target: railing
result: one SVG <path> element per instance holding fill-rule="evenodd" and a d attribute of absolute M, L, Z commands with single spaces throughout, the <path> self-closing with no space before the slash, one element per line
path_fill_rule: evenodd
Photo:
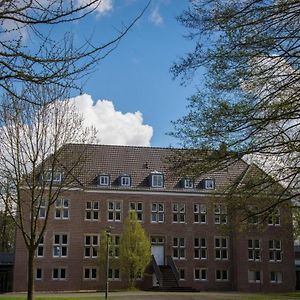
<path fill-rule="evenodd" d="M 167 256 L 167 265 L 170 266 L 171 269 L 173 273 L 176 280 L 178 287 L 179 285 L 179 273 L 172 257 L 173 256 Z"/>
<path fill-rule="evenodd" d="M 150 257 L 153 259 L 151 259 L 153 270 L 154 268 L 154 272 L 158 281 L 160 288 L 162 285 L 162 275 L 158 265 L 157 264 L 155 259 L 153 255 Z"/>

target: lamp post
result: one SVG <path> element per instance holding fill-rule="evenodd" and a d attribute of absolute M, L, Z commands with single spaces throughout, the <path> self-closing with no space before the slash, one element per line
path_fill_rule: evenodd
<path fill-rule="evenodd" d="M 111 233 L 111 227 L 108 227 L 106 230 L 106 278 L 105 295 L 105 299 L 109 298 L 108 297 L 108 291 L 109 283 L 108 279 L 109 275 L 109 240 Z"/>

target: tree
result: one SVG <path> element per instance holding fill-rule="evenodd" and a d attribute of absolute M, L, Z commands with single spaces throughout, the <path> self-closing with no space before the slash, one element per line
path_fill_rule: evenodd
<path fill-rule="evenodd" d="M 265 1 L 198 0 L 200 1 L 191 1 L 190 6 L 178 19 L 189 31 L 188 37 L 196 42 L 194 50 L 174 64 L 171 69 L 175 77 L 181 77 L 183 85 L 196 76 L 205 77 L 205 86 L 199 86 L 197 93 L 189 99 L 189 113 L 175 122 L 172 135 L 181 139 L 184 146 L 199 150 L 192 150 L 190 156 L 185 158 L 181 156 L 174 158 L 175 165 L 185 172 L 193 171 L 199 174 L 217 168 L 224 168 L 242 158 L 257 164 L 269 173 L 273 177 L 262 176 L 260 182 L 252 183 L 253 187 L 264 187 L 266 183 L 270 185 L 280 184 L 290 191 L 279 192 L 276 201 L 263 207 L 262 211 L 274 208 L 277 204 L 295 197 L 299 196 L 299 178 L 300 146 L 299 131 L 300 127 L 299 98 L 300 37 L 298 27 L 300 19 L 300 2 L 295 0 Z M 256 189 L 257 194 L 263 190 Z"/>
<path fill-rule="evenodd" d="M 12 219 L 6 210 L 5 208 L 4 210 L 0 210 L 0 226 L 1 230 L 0 235 L 0 252 L 13 252 L 14 248 L 15 236 L 15 227 L 14 223 Z"/>
<path fill-rule="evenodd" d="M 150 262 L 151 254 L 151 246 L 150 242 L 145 233 L 138 219 L 135 211 L 130 211 L 128 216 L 124 224 L 123 233 L 121 238 L 120 247 L 120 261 L 121 269 L 123 273 L 128 279 L 130 288 L 134 287 L 137 278 L 143 274 L 145 269 Z"/>
<path fill-rule="evenodd" d="M 0 114 L 1 125 L 0 130 L 1 143 L 0 148 L 0 183 L 1 197 L 7 211 L 22 236 L 27 249 L 28 256 L 27 293 L 27 299 L 33 299 L 34 282 L 33 277 L 35 251 L 42 240 L 47 227 L 48 219 L 63 190 L 69 188 L 77 179 L 81 163 L 84 159 L 84 152 L 76 153 L 70 153 L 66 151 L 64 145 L 72 142 L 87 143 L 93 140 L 95 133 L 93 129 L 84 127 L 82 117 L 71 102 L 62 99 L 68 99 L 67 90 L 56 85 L 41 85 L 29 84 L 22 92 L 22 97 L 29 101 L 21 101 L 10 94 L 3 99 Z M 49 102 L 49 98 L 58 100 Z M 36 100 L 40 105 L 35 105 Z"/>
<path fill-rule="evenodd" d="M 37 0 L 26 0 L 22 1 L 8 0 L 1 0 L 0 5 L 0 42 L 1 46 L 0 65 L 0 85 L 1 93 L 7 92 L 23 100 L 29 101 L 20 94 L 16 88 L 22 83 L 51 84 L 68 86 L 74 88 L 80 88 L 75 81 L 90 73 L 97 62 L 105 57 L 117 46 L 119 42 L 141 16 L 142 12 L 127 26 L 123 26 L 111 40 L 104 43 L 90 39 L 81 44 L 76 44 L 68 27 L 72 22 L 81 20 L 96 11 L 98 7 L 102 5 L 102 0 L 72 0 L 68 1 L 58 0 L 41 1 Z"/>

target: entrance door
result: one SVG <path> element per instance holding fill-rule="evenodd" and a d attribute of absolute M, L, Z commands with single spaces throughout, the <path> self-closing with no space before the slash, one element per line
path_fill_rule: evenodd
<path fill-rule="evenodd" d="M 156 261 L 157 265 L 164 265 L 164 245 L 152 245 L 151 248 L 151 253 L 154 257 Z"/>

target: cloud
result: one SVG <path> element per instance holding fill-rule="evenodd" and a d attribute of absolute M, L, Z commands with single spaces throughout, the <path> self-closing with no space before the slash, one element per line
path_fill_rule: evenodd
<path fill-rule="evenodd" d="M 156 7 L 152 9 L 149 16 L 149 21 L 156 25 L 157 26 L 162 24 L 163 23 L 163 19 L 161 15 L 158 7 Z"/>
<path fill-rule="evenodd" d="M 113 0 L 100 0 L 102 1 L 98 1 L 94 6 L 91 7 L 94 7 L 96 12 L 100 15 L 104 15 L 108 13 L 113 10 Z M 91 2 L 91 0 L 78 0 L 78 3 L 81 5 L 85 5 Z"/>
<path fill-rule="evenodd" d="M 86 94 L 70 99 L 75 101 L 75 105 L 83 115 L 85 121 L 85 125 L 89 126 L 93 125 L 98 131 L 98 137 L 101 144 L 131 145 L 140 146 L 150 146 L 150 142 L 153 134 L 153 129 L 151 126 L 143 124 L 143 118 L 142 113 L 138 111 L 133 113 L 129 112 L 125 113 L 116 110 L 112 102 L 108 100 L 97 100 L 94 104 L 91 95 Z"/>

